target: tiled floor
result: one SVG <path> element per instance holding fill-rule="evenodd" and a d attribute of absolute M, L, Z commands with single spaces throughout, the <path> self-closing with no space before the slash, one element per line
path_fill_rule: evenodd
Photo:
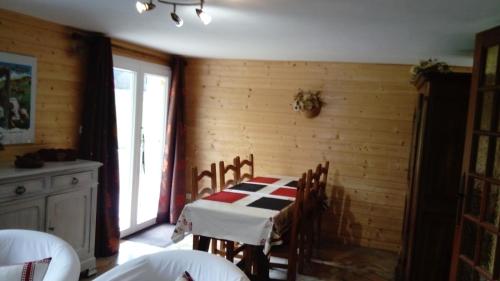
<path fill-rule="evenodd" d="M 319 280 L 332 281 L 389 281 L 393 280 L 393 274 L 397 259 L 397 255 L 393 253 L 360 247 L 332 245 L 327 245 L 316 252 L 316 256 L 311 264 L 306 267 L 304 275 L 299 275 L 298 281 L 315 281 Z M 166 248 L 162 248 L 140 243 L 129 241 L 123 241 L 120 246 L 120 251 L 118 255 L 110 258 L 102 258 L 98 259 L 97 264 L 98 272 L 101 273 L 117 265 L 139 256 L 164 250 L 181 249 L 191 249 L 192 243 L 192 239 L 189 235 L 181 242 L 170 246 Z M 270 275 L 274 279 L 285 279 L 286 273 L 279 270 L 272 270 Z M 83 281 L 91 280 L 97 276 L 79 279 Z"/>

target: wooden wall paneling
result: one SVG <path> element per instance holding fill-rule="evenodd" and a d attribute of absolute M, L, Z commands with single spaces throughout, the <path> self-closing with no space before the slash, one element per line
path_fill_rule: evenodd
<path fill-rule="evenodd" d="M 348 243 L 395 251 L 399 250 L 402 222 L 402 216 L 407 185 L 406 176 L 412 125 L 412 117 L 416 92 L 409 82 L 409 66 L 311 62 L 274 62 L 206 59 L 189 59 L 186 76 L 186 107 L 188 167 L 195 165 L 203 166 L 218 160 L 229 160 L 236 155 L 254 153 L 256 175 L 270 174 L 299 175 L 307 168 L 311 168 L 321 161 L 330 160 L 331 166 L 328 188 L 331 204 L 325 223 L 331 241 Z M 299 88 L 306 90 L 320 90 L 326 105 L 316 119 L 307 119 L 291 109 L 292 98 Z"/>
<path fill-rule="evenodd" d="M 74 42 L 71 38 L 74 29 L 28 16 L 0 9 L 0 51 L 36 57 L 38 69 L 37 78 L 38 76 L 35 116 L 36 120 L 35 129 L 35 143 L 31 144 L 7 145 L 5 150 L 0 152 L 0 163 L 12 163 L 16 156 L 43 148 L 53 147 L 64 148 L 76 148 L 78 144 L 78 136 L 85 77 L 85 57 L 74 51 Z"/>
<path fill-rule="evenodd" d="M 38 75 L 36 105 L 35 144 L 8 145 L 4 151 L 0 152 L 0 163 L 12 163 L 16 156 L 43 148 L 77 148 L 85 82 L 86 60 L 84 52 L 76 50 L 80 43 L 71 37 L 74 32 L 81 33 L 82 31 L 50 22 L 6 10 L 0 9 L 0 51 L 36 57 L 38 66 Z M 112 39 L 113 52 L 119 55 L 126 56 L 159 64 L 168 64 L 170 56 L 162 52 L 116 39 Z"/>

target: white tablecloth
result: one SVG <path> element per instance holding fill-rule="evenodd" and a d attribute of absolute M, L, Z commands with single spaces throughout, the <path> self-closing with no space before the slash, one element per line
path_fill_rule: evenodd
<path fill-rule="evenodd" d="M 271 184 L 248 181 L 247 183 L 264 185 L 265 187 L 255 192 L 229 189 L 225 189 L 224 192 L 231 192 L 248 194 L 248 196 L 234 202 L 230 203 L 200 199 L 186 205 L 183 210 L 177 222 L 175 230 L 171 238 L 175 242 L 182 240 L 188 233 L 259 246 L 264 246 L 264 252 L 267 253 L 274 241 L 279 241 L 280 234 L 288 227 L 290 221 L 289 217 L 292 209 L 293 203 L 278 211 L 263 208 L 251 207 L 247 205 L 263 197 L 276 198 L 294 201 L 295 198 L 286 196 L 272 195 L 271 193 L 279 188 L 287 188 L 296 189 L 293 187 L 284 186 L 288 183 L 297 179 L 297 177 L 281 176 L 265 176 L 280 179 Z"/>

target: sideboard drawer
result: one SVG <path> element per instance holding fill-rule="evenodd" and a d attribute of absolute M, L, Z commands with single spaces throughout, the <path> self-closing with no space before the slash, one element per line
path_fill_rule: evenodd
<path fill-rule="evenodd" d="M 7 198 L 21 198 L 24 196 L 43 192 L 45 187 L 44 180 L 43 178 L 34 179 L 21 181 L 10 183 L 0 184 L 0 199 Z"/>
<path fill-rule="evenodd" d="M 87 186 L 93 182 L 92 177 L 92 172 L 90 171 L 87 171 L 83 172 L 79 172 L 63 175 L 54 176 L 52 179 L 52 188 L 56 189 L 69 188 L 83 186 Z"/>

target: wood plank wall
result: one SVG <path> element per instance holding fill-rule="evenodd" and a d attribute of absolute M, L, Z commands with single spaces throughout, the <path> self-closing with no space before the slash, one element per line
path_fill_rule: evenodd
<path fill-rule="evenodd" d="M 79 130 L 81 120 L 83 96 L 85 89 L 85 77 L 86 65 L 85 46 L 79 41 L 72 39 L 71 35 L 76 31 L 81 33 L 82 31 L 22 14 L 0 9 L 0 51 L 36 57 L 38 66 L 38 78 L 36 104 L 35 144 L 8 145 L 4 151 L 0 151 L 0 163 L 6 164 L 14 161 L 16 155 L 21 155 L 28 152 L 33 152 L 43 148 L 78 148 Z M 167 64 L 170 56 L 165 53 L 119 40 L 112 39 L 113 53 L 124 56 L 161 64 Z"/>
<path fill-rule="evenodd" d="M 395 251 L 399 249 L 401 232 L 412 121 L 416 95 L 416 90 L 409 82 L 409 65 L 356 64 L 348 63 L 283 62 L 195 59 L 190 59 L 188 63 L 186 88 L 187 96 L 187 168 L 197 165 L 202 168 L 209 167 L 209 163 L 220 160 L 230 161 L 234 156 L 254 153 L 257 174 L 299 175 L 308 168 L 312 168 L 319 162 L 330 161 L 330 172 L 328 188 L 332 206 L 325 221 L 325 230 L 330 241 L 342 242 Z M 316 119 L 308 119 L 293 111 L 291 106 L 292 98 L 299 88 L 306 90 L 320 90 L 326 105 Z"/>
<path fill-rule="evenodd" d="M 12 163 L 16 155 L 36 151 L 41 148 L 53 147 L 64 148 L 75 148 L 78 143 L 78 135 L 82 102 L 82 95 L 84 87 L 84 75 L 85 69 L 84 56 L 80 53 L 75 51 L 75 44 L 71 37 L 73 29 L 24 15 L 0 9 L 0 51 L 36 57 L 38 69 L 38 77 L 35 118 L 36 122 L 35 129 L 35 144 L 8 145 L 4 151 L 0 151 L 0 162 L 7 163 Z"/>

